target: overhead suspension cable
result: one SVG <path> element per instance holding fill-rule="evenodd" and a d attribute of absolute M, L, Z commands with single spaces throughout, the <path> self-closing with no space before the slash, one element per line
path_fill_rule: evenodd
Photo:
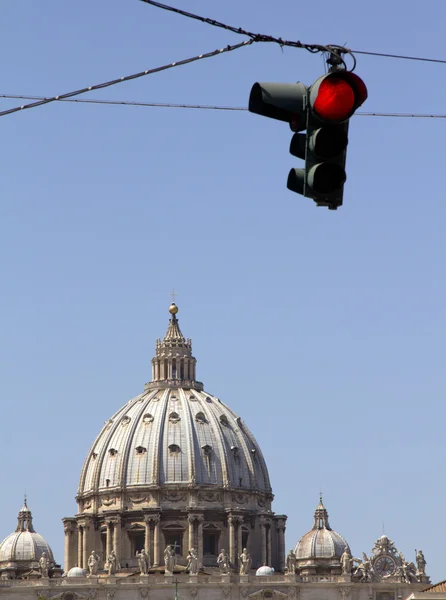
<path fill-rule="evenodd" d="M 212 57 L 238 49 L 252 44 L 253 40 L 247 40 L 235 45 L 229 45 L 223 48 L 210 52 L 158 67 L 102 83 L 80 89 L 60 95 L 47 98 L 43 98 L 31 103 L 5 110 L 0 112 L 0 116 L 4 116 L 27 109 L 36 107 L 56 101 L 63 101 L 78 95 L 88 92 L 105 88 L 127 81 L 154 74 L 165 70 L 184 65 L 203 59 Z"/>
<path fill-rule="evenodd" d="M 328 52 L 338 54 L 349 54 L 353 57 L 354 54 L 358 54 L 398 59 L 428 62 L 433 63 L 446 64 L 446 59 L 440 59 L 376 52 L 350 49 L 342 46 L 332 45 L 309 44 L 298 41 L 290 41 L 268 35 L 250 32 L 242 28 L 229 25 L 210 18 L 203 17 L 199 15 L 168 5 L 159 2 L 155 0 L 140 0 L 144 3 L 196 20 L 239 34 L 244 35 L 256 42 L 273 42 L 282 46 L 286 46 L 305 49 L 311 52 Z"/>
<path fill-rule="evenodd" d="M 205 110 L 241 112 L 248 112 L 248 107 L 217 105 L 195 104 L 167 103 L 161 103 L 137 101 L 114 100 L 98 99 L 88 99 L 58 98 L 60 102 L 107 105 L 164 108 L 189 109 Z M 380 117 L 409 118 L 428 119 L 446 119 L 446 114 L 412 113 L 403 113 L 391 112 L 387 113 L 379 112 L 358 112 L 353 116 Z M 0 98 L 9 99 L 46 100 L 45 96 L 29 95 L 5 94 L 0 94 Z"/>

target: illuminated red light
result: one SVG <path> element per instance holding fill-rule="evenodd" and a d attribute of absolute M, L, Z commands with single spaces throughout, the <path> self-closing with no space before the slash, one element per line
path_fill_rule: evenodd
<path fill-rule="evenodd" d="M 313 108 L 317 115 L 323 119 L 329 121 L 341 121 L 349 117 L 355 109 L 355 92 L 351 85 L 341 77 L 332 76 L 325 79 L 321 82 Z"/>

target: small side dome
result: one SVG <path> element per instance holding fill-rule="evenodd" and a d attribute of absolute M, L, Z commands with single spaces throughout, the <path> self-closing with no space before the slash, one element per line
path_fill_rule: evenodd
<path fill-rule="evenodd" d="M 340 574 L 340 558 L 345 550 L 350 551 L 347 541 L 338 533 L 332 530 L 329 523 L 327 511 L 320 497 L 320 502 L 314 514 L 314 524 L 311 530 L 301 537 L 294 550 L 297 561 L 297 567 L 301 574 L 307 574 L 307 570 L 311 568 L 311 573 L 320 566 L 326 572 L 327 567 L 334 574 Z"/>
<path fill-rule="evenodd" d="M 274 568 L 267 566 L 263 566 L 256 570 L 256 576 L 273 576 L 275 572 Z"/>
<path fill-rule="evenodd" d="M 48 560 L 50 569 L 55 565 L 52 551 L 47 541 L 39 534 L 34 529 L 33 525 L 32 514 L 27 505 L 25 497 L 25 504 L 18 514 L 18 520 L 16 530 L 3 540 L 0 546 L 0 573 L 6 573 L 8 577 L 13 576 L 17 578 L 31 570 L 39 568 L 39 561 L 44 553 Z"/>
<path fill-rule="evenodd" d="M 79 567 L 74 567 L 70 569 L 67 574 L 67 577 L 86 577 L 86 571 L 83 569 Z"/>

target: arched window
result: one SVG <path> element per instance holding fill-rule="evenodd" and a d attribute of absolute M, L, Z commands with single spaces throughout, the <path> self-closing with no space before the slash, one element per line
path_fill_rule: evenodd
<path fill-rule="evenodd" d="M 208 422 L 204 413 L 200 411 L 195 416 L 196 423 L 205 424 Z"/>
<path fill-rule="evenodd" d="M 169 422 L 173 424 L 174 424 L 178 423 L 181 419 L 177 412 L 171 412 L 169 416 Z"/>

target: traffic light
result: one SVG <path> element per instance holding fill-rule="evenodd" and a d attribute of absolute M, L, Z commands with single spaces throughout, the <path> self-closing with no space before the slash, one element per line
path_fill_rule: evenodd
<path fill-rule="evenodd" d="M 249 110 L 260 115 L 288 122 L 294 134 L 290 146 L 290 154 L 305 160 L 304 168 L 291 169 L 288 177 L 287 186 L 290 190 L 313 199 L 318 206 L 326 206 L 330 209 L 336 209 L 343 204 L 343 188 L 346 178 L 345 170 L 349 120 L 356 110 L 367 98 L 367 89 L 364 83 L 356 74 L 343 70 L 335 70 L 317 79 L 314 84 L 307 88 L 303 83 L 290 84 L 256 83 L 252 88 L 249 101 Z"/>

